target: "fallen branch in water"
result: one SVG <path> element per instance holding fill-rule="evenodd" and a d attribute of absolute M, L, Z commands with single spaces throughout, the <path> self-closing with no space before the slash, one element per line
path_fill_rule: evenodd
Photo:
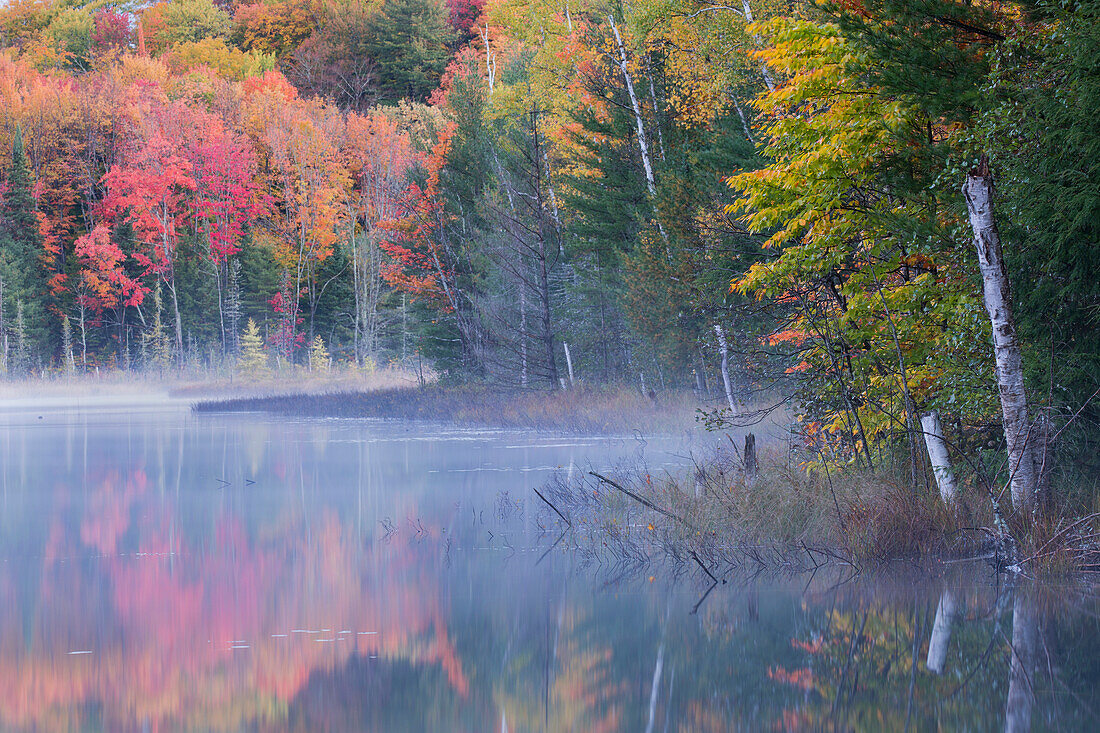
<path fill-rule="evenodd" d="M 708 577 L 716 584 L 719 582 L 717 578 L 702 562 L 694 550 L 691 550 L 690 553 L 691 556 Z"/>
<path fill-rule="evenodd" d="M 572 527 L 571 521 L 552 503 L 537 489 L 533 490 L 539 498 L 544 502 L 570 527 Z"/>
<path fill-rule="evenodd" d="M 693 531 L 699 531 L 693 525 L 684 519 L 662 508 L 655 505 L 643 497 L 627 489 L 610 479 L 594 471 L 590 471 L 589 474 L 613 487 L 647 507 L 661 514 L 682 524 L 689 529 Z"/>

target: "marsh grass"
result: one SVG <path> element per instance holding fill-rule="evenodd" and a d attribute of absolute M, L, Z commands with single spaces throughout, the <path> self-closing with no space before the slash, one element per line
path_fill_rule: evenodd
<path fill-rule="evenodd" d="M 1024 570 L 1055 575 L 1071 573 L 1082 570 L 1100 571 L 1100 514 L 1095 513 L 1075 518 L 1050 514 L 1027 517 L 1010 517 L 1008 521 L 1013 536 L 1017 537 L 1019 564 Z"/>
<path fill-rule="evenodd" d="M 274 394 L 309 394 L 390 389 L 415 385 L 418 378 L 412 371 L 390 368 L 363 371 L 347 365 L 336 368 L 313 371 L 298 367 L 286 367 L 259 378 L 242 377 L 229 370 L 189 368 L 158 371 L 126 371 L 116 370 L 90 371 L 67 374 L 50 373 L 40 377 L 0 381 L 0 400 L 24 400 L 38 398 L 129 397 L 147 395 L 169 396 L 184 399 L 207 399 L 268 396 Z"/>
<path fill-rule="evenodd" d="M 371 390 L 339 390 L 198 401 L 194 408 L 201 412 L 225 412 L 256 411 L 307 416 L 391 418 L 453 423 L 460 425 L 548 430 L 584 434 L 629 434 L 644 425 L 644 433 L 677 432 L 696 428 L 695 416 L 698 404 L 690 392 L 671 392 L 655 396 L 647 396 L 632 388 L 606 388 L 580 387 L 563 391 L 503 391 L 481 386 L 428 385 L 423 387 L 395 386 Z"/>
<path fill-rule="evenodd" d="M 931 492 L 915 492 L 876 475 L 855 472 L 824 477 L 806 472 L 797 461 L 789 464 L 778 450 L 761 452 L 759 473 L 751 480 L 747 475 L 738 449 L 732 444 L 718 447 L 682 473 L 654 472 L 642 463 L 624 463 L 608 474 L 582 473 L 556 476 L 545 489 L 548 499 L 569 518 L 580 546 L 600 547 L 606 553 L 638 559 L 668 555 L 677 560 L 707 565 L 712 571 L 745 565 L 816 567 L 828 561 L 860 566 L 898 560 L 918 561 L 980 553 L 987 540 L 982 533 L 965 530 L 979 512 L 968 505 L 950 513 Z"/>
<path fill-rule="evenodd" d="M 261 377 L 242 377 L 238 375 L 212 378 L 201 374 L 189 378 L 186 374 L 170 383 L 169 392 L 173 397 L 206 400 L 226 400 L 260 398 L 360 393 L 411 388 L 418 384 L 418 375 L 413 371 L 397 368 L 372 369 L 368 370 L 346 366 L 341 368 L 311 371 L 303 367 L 285 367 Z"/>

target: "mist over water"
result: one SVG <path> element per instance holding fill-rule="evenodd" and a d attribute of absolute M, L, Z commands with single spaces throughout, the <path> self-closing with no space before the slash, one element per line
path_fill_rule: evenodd
<path fill-rule="evenodd" d="M 694 569 L 640 568 L 581 560 L 560 537 L 561 524 L 533 492 L 555 472 L 603 467 L 625 458 L 670 471 L 685 463 L 681 441 L 648 437 L 581 438 L 371 420 L 298 420 L 254 414 L 193 415 L 186 403 L 150 397 L 139 401 L 7 402 L 0 415 L 0 730 L 323 730 L 696 731 L 781 729 L 902 730 L 1094 729 L 1097 725 L 1100 641 L 1096 592 L 1082 581 L 1056 588 L 1006 584 L 981 567 L 934 578 L 895 573 L 851 578 L 848 569 L 825 568 L 814 575 L 731 577 L 698 604 L 708 586 Z"/>

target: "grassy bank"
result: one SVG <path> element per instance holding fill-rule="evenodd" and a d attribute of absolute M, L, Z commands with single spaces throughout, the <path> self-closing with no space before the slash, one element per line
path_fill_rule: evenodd
<path fill-rule="evenodd" d="M 632 388 L 598 388 L 580 387 L 565 391 L 501 391 L 479 386 L 452 386 L 431 385 L 424 387 L 392 387 L 374 390 L 338 390 L 321 393 L 300 393 L 208 400 L 195 403 L 195 410 L 201 412 L 231 412 L 254 411 L 303 416 L 338 417 L 362 417 L 424 420 L 474 426 L 536 429 L 588 434 L 641 432 L 648 433 L 666 433 L 695 429 L 699 404 L 690 392 L 671 392 L 649 397 Z"/>
<path fill-rule="evenodd" d="M 303 368 L 286 368 L 278 371 L 271 371 L 259 378 L 241 376 L 227 370 L 213 369 L 187 369 L 158 371 L 133 371 L 107 370 L 65 374 L 59 373 L 33 378 L 0 381 L 0 401 L 14 401 L 31 399 L 169 397 L 181 399 L 226 399 L 232 397 L 253 397 L 277 394 L 311 394 L 390 389 L 417 384 L 418 378 L 413 372 L 397 369 L 360 370 L 345 368 L 311 372 Z"/>
<path fill-rule="evenodd" d="M 878 474 L 861 472 L 810 474 L 787 452 L 763 449 L 755 476 L 747 468 L 739 446 L 728 440 L 682 473 L 659 473 L 637 464 L 625 464 L 608 473 L 582 472 L 558 476 L 542 489 L 548 518 L 569 525 L 575 545 L 599 561 L 638 562 L 666 559 L 704 568 L 716 577 L 747 567 L 806 569 L 839 562 L 861 569 L 898 561 L 935 562 L 980 558 L 1023 572 L 1068 572 L 1100 569 L 1100 515 L 1073 515 L 995 518 L 988 495 L 975 490 L 949 511 L 935 490 L 913 489 Z"/>

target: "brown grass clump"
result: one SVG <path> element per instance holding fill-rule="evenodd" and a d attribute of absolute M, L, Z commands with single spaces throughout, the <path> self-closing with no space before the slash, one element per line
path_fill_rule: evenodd
<path fill-rule="evenodd" d="M 293 396 L 339 394 L 413 388 L 418 382 L 418 376 L 412 371 L 395 368 L 360 370 L 350 367 L 313 371 L 300 367 L 284 367 L 283 370 L 259 377 L 192 378 L 188 379 L 181 378 L 170 384 L 168 393 L 174 397 L 209 400 L 223 399 L 264 398 L 276 395 Z"/>
<path fill-rule="evenodd" d="M 848 491 L 850 497 L 844 507 L 843 524 L 838 527 L 839 539 L 853 556 L 865 559 L 883 559 L 916 558 L 942 553 L 947 549 L 949 536 L 957 531 L 957 520 L 946 508 L 938 496 L 880 482 L 872 491 Z"/>
<path fill-rule="evenodd" d="M 1031 571 L 1051 575 L 1062 575 L 1084 570 L 1100 571 L 1100 512 L 1074 518 L 1039 513 L 1030 517 L 1012 516 L 1007 519 L 1012 535 L 1017 537 L 1019 560 L 1017 564 Z"/>
<path fill-rule="evenodd" d="M 580 387 L 564 391 L 501 391 L 479 386 L 458 387 L 429 385 L 425 387 L 403 387 L 322 393 L 292 394 L 223 399 L 200 402 L 194 408 L 202 412 L 257 411 L 308 416 L 392 418 L 454 423 L 464 425 L 541 429 L 577 433 L 628 433 L 640 428 L 647 433 L 676 432 L 694 427 L 697 404 L 691 393 L 671 392 L 651 398 L 631 388 L 602 388 Z"/>
<path fill-rule="evenodd" d="M 718 449 L 683 475 L 652 475 L 642 466 L 624 466 L 609 476 L 584 475 L 570 482 L 560 479 L 547 488 L 550 500 L 571 518 L 588 542 L 604 544 L 636 559 L 663 552 L 681 560 L 736 564 L 748 557 L 751 562 L 814 565 L 826 557 L 856 565 L 887 560 L 927 558 L 965 550 L 976 554 L 984 535 L 966 545 L 960 517 L 974 516 L 967 506 L 955 513 L 944 508 L 937 494 L 899 486 L 877 475 L 854 472 L 826 477 L 812 474 L 774 454 L 763 453 L 759 473 L 753 478 L 747 477 L 739 452 L 732 444 Z"/>

